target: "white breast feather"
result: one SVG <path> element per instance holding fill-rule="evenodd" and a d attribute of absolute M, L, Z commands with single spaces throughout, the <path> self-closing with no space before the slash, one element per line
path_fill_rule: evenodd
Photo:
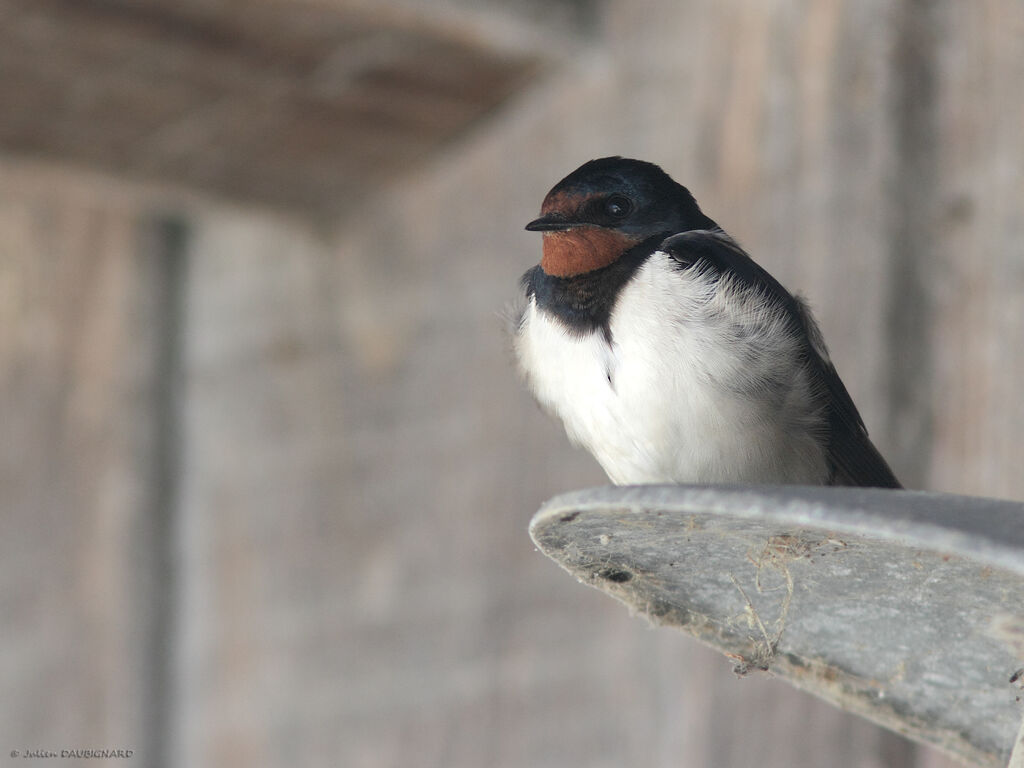
<path fill-rule="evenodd" d="M 643 264 L 620 294 L 610 320 L 611 344 L 600 330 L 580 336 L 570 332 L 555 318 L 539 310 L 531 298 L 514 342 L 524 376 L 541 405 L 561 418 L 571 440 L 590 450 L 614 483 L 714 482 L 818 484 L 826 481 L 827 468 L 820 436 L 822 417 L 812 405 L 809 377 L 801 367 L 798 342 L 786 328 L 781 310 L 744 291 L 726 277 L 720 280 L 699 268 L 681 269 L 665 254 L 657 251 Z"/>

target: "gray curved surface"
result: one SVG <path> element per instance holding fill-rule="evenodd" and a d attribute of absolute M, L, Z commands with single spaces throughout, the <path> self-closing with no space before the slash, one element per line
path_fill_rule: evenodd
<path fill-rule="evenodd" d="M 980 765 L 1005 766 L 1018 736 L 1024 705 L 1024 504 L 943 494 L 846 488 L 637 486 L 597 488 L 563 494 L 547 502 L 532 520 L 529 533 L 539 548 L 579 579 L 610 594 L 658 624 L 679 627 L 734 658 L 738 674 L 764 670 L 876 722 Z"/>

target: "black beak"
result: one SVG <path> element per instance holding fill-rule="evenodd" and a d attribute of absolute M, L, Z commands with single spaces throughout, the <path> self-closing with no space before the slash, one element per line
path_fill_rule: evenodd
<path fill-rule="evenodd" d="M 566 220 L 562 214 L 556 213 L 549 213 L 528 223 L 524 228 L 529 231 L 552 231 L 567 230 L 581 225 L 578 223 Z"/>

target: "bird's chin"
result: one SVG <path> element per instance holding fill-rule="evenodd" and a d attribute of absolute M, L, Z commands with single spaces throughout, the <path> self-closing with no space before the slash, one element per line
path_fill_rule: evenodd
<path fill-rule="evenodd" d="M 588 227 L 545 232 L 543 239 L 543 255 L 540 268 L 549 276 L 564 278 L 573 277 L 605 267 L 617 260 L 623 253 L 635 244 L 634 239 L 618 231 L 595 227 Z"/>

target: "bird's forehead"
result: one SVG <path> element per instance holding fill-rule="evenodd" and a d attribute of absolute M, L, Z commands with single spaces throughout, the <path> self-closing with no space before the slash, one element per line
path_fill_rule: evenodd
<path fill-rule="evenodd" d="M 635 192 L 634 185 L 615 175 L 602 175 L 576 179 L 571 175 L 564 179 L 549 192 L 542 205 L 542 214 L 554 211 L 569 211 L 578 210 L 580 206 L 589 200 L 614 193 L 630 193 Z"/>
<path fill-rule="evenodd" d="M 580 189 L 567 189 L 557 188 L 549 192 L 542 204 L 541 213 L 545 214 L 553 212 L 573 212 L 579 209 L 591 195 Z"/>

